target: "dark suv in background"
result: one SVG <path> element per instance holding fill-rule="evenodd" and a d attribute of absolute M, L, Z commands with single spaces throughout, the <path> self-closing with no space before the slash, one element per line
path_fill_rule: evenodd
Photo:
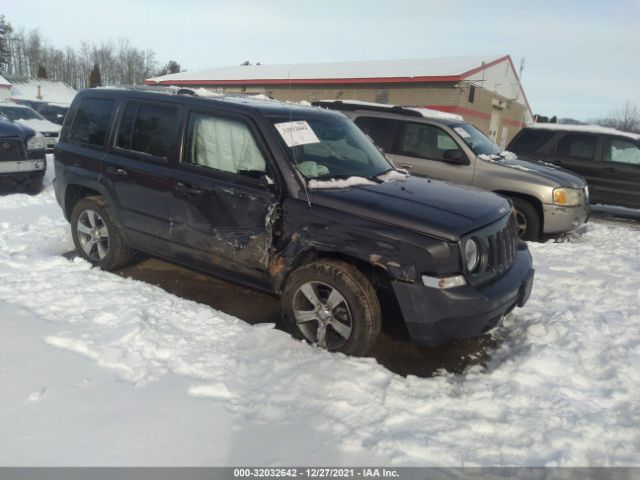
<path fill-rule="evenodd" d="M 42 188 L 42 183 L 46 168 L 45 152 L 46 142 L 44 137 L 30 128 L 12 123 L 5 117 L 0 114 L 0 183 L 16 185 L 25 189 L 30 193 L 38 193 Z"/>
<path fill-rule="evenodd" d="M 618 205 L 633 208 L 640 208 L 640 135 L 598 126 L 580 125 L 546 124 L 542 123 L 532 125 L 521 130 L 510 143 L 508 148 L 522 158 L 545 161 L 575 172 L 587 179 L 590 192 L 591 203 Z"/>
<path fill-rule="evenodd" d="M 381 327 L 380 289 L 396 297 L 412 341 L 434 346 L 453 338 L 477 335 L 496 325 L 504 315 L 527 301 L 533 282 L 531 257 L 524 242 L 519 241 L 510 201 L 491 193 L 408 176 L 396 170 L 362 132 L 342 114 L 322 109 L 240 97 L 199 97 L 182 90 L 89 89 L 77 95 L 66 118 L 55 153 L 55 195 L 71 225 L 76 250 L 89 262 L 108 270 L 124 265 L 137 249 L 280 296 L 283 326 L 295 335 L 326 349 L 357 355 L 365 354 L 373 345 Z"/>

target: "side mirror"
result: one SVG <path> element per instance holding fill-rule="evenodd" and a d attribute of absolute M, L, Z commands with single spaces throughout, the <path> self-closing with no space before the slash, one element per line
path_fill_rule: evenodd
<path fill-rule="evenodd" d="M 443 151 L 443 160 L 450 163 L 459 164 L 463 164 L 467 163 L 467 159 L 465 155 L 461 150 L 457 149 L 451 149 Z"/>

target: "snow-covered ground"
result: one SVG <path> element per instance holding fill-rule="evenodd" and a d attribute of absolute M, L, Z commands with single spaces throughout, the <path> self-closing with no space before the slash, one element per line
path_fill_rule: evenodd
<path fill-rule="evenodd" d="M 0 465 L 428 465 L 451 466 L 492 465 L 640 465 L 640 231 L 629 226 L 591 222 L 584 234 L 565 243 L 531 244 L 538 276 L 528 306 L 515 312 L 496 333 L 498 345 L 485 366 L 471 366 L 463 374 L 442 373 L 432 378 L 400 377 L 369 359 L 350 358 L 312 348 L 265 324 L 253 326 L 200 304 L 172 295 L 152 285 L 93 269 L 84 261 L 61 256 L 72 248 L 69 230 L 49 186 L 36 197 L 19 194 L 0 196 Z"/>

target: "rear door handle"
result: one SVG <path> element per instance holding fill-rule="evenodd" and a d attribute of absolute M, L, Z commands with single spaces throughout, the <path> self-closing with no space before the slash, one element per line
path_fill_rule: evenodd
<path fill-rule="evenodd" d="M 609 167 L 605 169 L 606 172 L 611 173 L 615 173 L 616 171 L 616 169 L 612 167 Z"/>
<path fill-rule="evenodd" d="M 176 185 L 176 190 L 190 195 L 200 195 L 204 192 L 202 190 L 194 187 L 192 185 L 186 184 L 182 182 L 177 182 Z"/>
<path fill-rule="evenodd" d="M 412 167 L 412 165 L 404 164 L 399 164 L 400 167 L 405 169 L 410 170 Z"/>
<path fill-rule="evenodd" d="M 120 168 L 107 167 L 107 172 L 113 174 L 120 176 L 127 176 L 128 174 L 129 173 L 125 170 Z"/>

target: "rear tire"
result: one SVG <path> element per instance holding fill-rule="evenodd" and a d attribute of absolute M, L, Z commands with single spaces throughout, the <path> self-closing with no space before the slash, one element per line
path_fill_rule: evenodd
<path fill-rule="evenodd" d="M 110 271 L 126 265 L 133 257 L 134 251 L 126 246 L 118 229 L 114 223 L 103 198 L 99 196 L 92 196 L 81 199 L 74 207 L 71 216 L 71 228 L 74 245 L 79 255 L 94 265 L 104 270 Z"/>
<path fill-rule="evenodd" d="M 528 241 L 535 241 L 540 237 L 541 231 L 541 218 L 536 208 L 531 202 L 515 197 L 511 197 L 514 207 L 518 229 L 518 234 L 521 239 Z"/>
<path fill-rule="evenodd" d="M 381 327 L 381 310 L 375 290 L 367 278 L 354 265 L 336 260 L 328 259 L 314 262 L 300 267 L 290 275 L 281 298 L 282 326 L 294 336 L 331 351 L 335 351 L 355 356 L 365 355 L 371 350 L 379 334 Z"/>

